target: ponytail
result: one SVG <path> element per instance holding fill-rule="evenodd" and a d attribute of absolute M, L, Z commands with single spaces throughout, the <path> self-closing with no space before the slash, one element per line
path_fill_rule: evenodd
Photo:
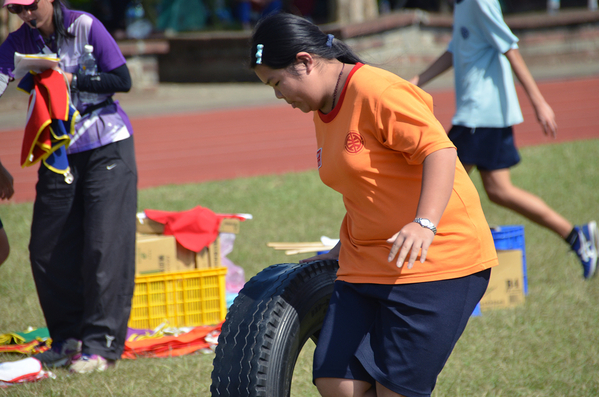
<path fill-rule="evenodd" d="M 333 35 L 323 33 L 316 25 L 301 17 L 286 13 L 278 13 L 267 16 L 258 23 L 254 30 L 251 41 L 250 67 L 254 69 L 257 64 L 262 64 L 274 69 L 284 69 L 295 63 L 297 53 L 306 52 L 328 60 L 336 59 L 344 63 L 352 64 L 364 63 L 347 44 L 340 40 L 335 39 Z"/>
<path fill-rule="evenodd" d="M 76 36 L 66 30 L 64 23 L 64 17 L 62 7 L 68 8 L 68 3 L 64 0 L 54 0 L 53 5 L 53 19 L 55 30 L 55 34 L 58 42 L 62 39 L 73 38 Z"/>

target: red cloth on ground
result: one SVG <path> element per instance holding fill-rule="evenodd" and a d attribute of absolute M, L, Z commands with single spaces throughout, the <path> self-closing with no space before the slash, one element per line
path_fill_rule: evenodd
<path fill-rule="evenodd" d="M 39 340 L 35 340 L 21 344 L 0 345 L 0 353 L 14 353 L 31 354 L 35 354 L 43 352 L 49 349 L 47 344 L 43 341 Z"/>
<path fill-rule="evenodd" d="M 153 339 L 153 338 L 136 341 L 126 341 L 124 351 L 121 357 L 123 359 L 134 359 L 138 357 L 171 357 L 189 354 L 205 348 L 210 348 L 211 344 L 204 339 L 211 333 L 216 332 L 220 332 L 222 324 L 211 326 L 200 326 L 193 328 L 190 332 L 177 336 L 169 336 Z"/>
<path fill-rule="evenodd" d="M 218 236 L 220 224 L 222 218 L 218 216 L 211 210 L 200 206 L 198 206 L 190 210 L 179 212 L 174 212 L 146 209 L 144 212 L 148 218 L 165 225 L 164 232 L 165 235 L 173 235 L 179 244 L 191 251 L 199 252 L 216 240 Z"/>

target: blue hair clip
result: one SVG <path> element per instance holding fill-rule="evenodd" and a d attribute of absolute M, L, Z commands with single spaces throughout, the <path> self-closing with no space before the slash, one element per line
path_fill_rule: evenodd
<path fill-rule="evenodd" d="M 262 44 L 258 44 L 256 48 L 257 48 L 256 55 L 255 53 L 256 59 L 256 64 L 258 65 L 262 64 L 262 58 L 264 45 Z"/>
<path fill-rule="evenodd" d="M 327 35 L 327 39 L 326 46 L 328 47 L 332 47 L 333 39 L 334 39 L 334 35 L 333 34 L 329 34 Z"/>

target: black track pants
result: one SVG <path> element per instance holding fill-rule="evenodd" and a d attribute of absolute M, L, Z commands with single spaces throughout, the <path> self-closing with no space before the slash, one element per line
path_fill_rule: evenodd
<path fill-rule="evenodd" d="M 137 174 L 133 138 L 130 138 L 95 149 L 67 156 L 74 179 L 73 184 L 67 184 L 63 176 L 47 169 L 44 165 L 40 166 L 31 232 L 30 255 L 32 270 L 42 308 L 52 340 L 61 341 L 71 337 L 83 340 L 83 352 L 90 354 L 97 354 L 109 359 L 119 359 L 123 350 L 134 285 L 135 269 L 135 216 L 137 209 Z"/>

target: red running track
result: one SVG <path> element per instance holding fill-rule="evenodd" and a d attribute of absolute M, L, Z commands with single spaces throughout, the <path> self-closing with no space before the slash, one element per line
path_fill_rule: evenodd
<path fill-rule="evenodd" d="M 140 189 L 169 184 L 181 184 L 316 169 L 316 160 L 312 116 L 293 109 L 281 101 L 281 105 L 151 117 L 131 119 L 134 129 Z M 555 112 L 559 128 L 557 139 L 546 138 L 543 134 L 528 100 L 520 86 L 518 91 L 525 122 L 515 128 L 516 140 L 519 147 L 585 139 L 599 138 L 599 119 L 595 113 L 599 107 L 599 76 L 588 78 L 538 83 L 541 91 Z M 22 131 L 0 131 L 0 158 L 15 180 L 15 193 L 10 202 L 32 201 L 35 196 L 36 166 L 24 169 L 19 167 Z M 449 90 L 432 92 L 436 116 L 447 130 L 450 126 L 455 104 L 453 92 Z"/>

